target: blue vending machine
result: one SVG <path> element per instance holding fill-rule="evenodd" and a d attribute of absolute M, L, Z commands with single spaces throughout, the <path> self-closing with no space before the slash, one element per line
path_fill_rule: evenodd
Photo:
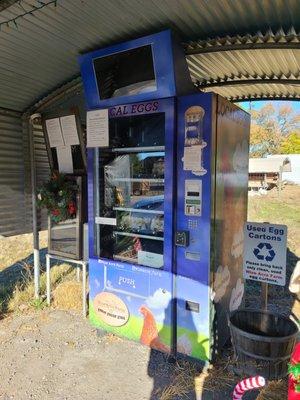
<path fill-rule="evenodd" d="M 247 204 L 249 115 L 217 94 L 197 92 L 191 80 L 183 51 L 169 30 L 159 33 L 88 53 L 80 57 L 80 62 L 89 118 L 101 109 L 108 117 L 107 136 L 102 146 L 88 149 L 89 261 L 89 279 L 90 283 L 89 306 L 90 321 L 94 326 L 140 342 L 151 347 L 174 355 L 178 352 L 203 360 L 209 360 L 228 338 L 227 314 L 242 305 L 243 295 L 242 267 L 243 223 L 246 219 Z"/>

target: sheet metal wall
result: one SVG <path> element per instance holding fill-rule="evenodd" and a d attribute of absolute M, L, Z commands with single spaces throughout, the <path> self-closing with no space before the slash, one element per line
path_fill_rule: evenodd
<path fill-rule="evenodd" d="M 24 116 L 23 119 L 24 151 L 25 184 L 24 186 L 25 206 L 25 215 L 24 228 L 25 232 L 32 232 L 32 213 L 31 190 L 30 161 L 29 134 L 28 119 Z M 49 178 L 50 169 L 46 147 L 42 127 L 41 125 L 34 125 L 34 144 L 35 164 L 37 179 L 37 187 L 39 187 L 43 182 Z M 38 211 L 39 230 L 47 229 L 47 214 L 45 210 L 41 211 Z"/>
<path fill-rule="evenodd" d="M 2 109 L 0 107 L 0 235 L 8 236 L 32 232 L 32 215 L 31 192 L 30 161 L 28 114 Z M 81 84 L 76 80 L 63 87 L 62 87 L 45 98 L 30 110 L 30 114 L 36 112 L 40 112 L 44 118 L 49 118 L 60 115 L 66 111 L 71 112 L 75 110 L 79 113 L 82 123 L 85 124 L 85 106 Z M 47 180 L 50 174 L 50 169 L 47 152 L 44 139 L 43 131 L 41 125 L 34 125 L 34 141 L 35 163 L 37 178 L 37 186 L 40 186 L 43 181 Z M 39 223 L 39 230 L 47 229 L 47 213 L 44 211 L 38 213 Z"/>
<path fill-rule="evenodd" d="M 17 112 L 0 109 L 0 235 L 8 236 L 31 232 L 32 228 L 31 193 L 30 164 L 30 156 L 28 134 L 28 123 L 21 113 Z M 34 130 L 34 140 L 36 160 L 37 181 L 38 185 L 49 176 L 49 164 L 41 126 L 36 126 Z M 45 229 L 47 225 L 46 213 L 42 212 L 39 216 L 40 229 Z"/>
<path fill-rule="evenodd" d="M 24 140 L 22 126 L 21 113 L 0 109 L 0 235 L 12 235 L 24 232 L 25 212 L 24 182 L 25 178 L 23 147 L 24 149 Z"/>

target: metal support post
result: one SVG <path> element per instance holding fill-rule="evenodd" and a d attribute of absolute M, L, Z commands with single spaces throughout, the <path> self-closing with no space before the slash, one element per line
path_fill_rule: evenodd
<path fill-rule="evenodd" d="M 47 305 L 50 305 L 51 297 L 51 284 L 50 267 L 50 258 L 48 254 L 46 256 L 46 289 Z"/>
<path fill-rule="evenodd" d="M 279 170 L 278 183 L 278 196 L 280 196 L 282 189 L 282 180 L 283 166 L 280 166 Z"/>
<path fill-rule="evenodd" d="M 261 297 L 262 309 L 265 311 L 267 311 L 268 305 L 268 283 L 261 283 Z"/>
<path fill-rule="evenodd" d="M 38 220 L 37 209 L 36 184 L 35 152 L 34 149 L 34 132 L 33 125 L 35 120 L 41 116 L 39 114 L 35 114 L 29 117 L 29 139 L 30 157 L 31 179 L 31 188 L 32 210 L 33 234 L 33 241 L 34 267 L 34 295 L 35 299 L 38 299 L 40 294 L 40 263 L 39 240 Z"/>
<path fill-rule="evenodd" d="M 87 267 L 88 263 L 87 261 L 70 259 L 62 257 L 49 254 L 46 254 L 46 297 L 47 305 L 50 305 L 51 301 L 51 277 L 50 273 L 51 265 L 51 259 L 62 261 L 72 264 L 76 264 L 77 272 L 80 271 L 80 265 L 82 269 L 82 313 L 84 317 L 86 317 L 87 311 L 87 304 L 86 299 L 87 295 L 86 291 L 87 277 Z"/>
<path fill-rule="evenodd" d="M 81 281 L 80 280 L 80 267 L 79 264 L 76 268 L 76 274 L 77 282 Z"/>
<path fill-rule="evenodd" d="M 82 297 L 83 305 L 82 303 L 83 316 L 86 317 L 87 310 L 86 309 L 86 262 L 83 262 L 82 265 Z"/>
<path fill-rule="evenodd" d="M 265 311 L 267 311 L 268 307 L 268 283 L 262 282 L 261 285 L 261 301 L 262 309 Z M 266 221 L 263 223 L 268 224 L 270 223 Z"/>

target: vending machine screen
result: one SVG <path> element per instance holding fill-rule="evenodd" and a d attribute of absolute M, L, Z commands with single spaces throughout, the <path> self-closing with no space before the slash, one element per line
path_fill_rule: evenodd
<path fill-rule="evenodd" d="M 121 52 L 107 56 L 97 58 L 93 62 L 98 88 L 99 95 L 101 100 L 116 97 L 131 95 L 135 95 L 141 93 L 151 92 L 156 90 L 156 84 L 154 71 L 152 50 L 151 45 L 147 45 L 126 51 Z"/>

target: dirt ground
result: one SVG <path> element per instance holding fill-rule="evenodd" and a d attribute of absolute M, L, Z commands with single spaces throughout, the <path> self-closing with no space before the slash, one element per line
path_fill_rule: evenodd
<path fill-rule="evenodd" d="M 96 331 L 78 313 L 47 309 L 26 315 L 17 315 L 2 320 L 0 324 L 0 363 L 1 367 L 0 400 L 12 399 L 17 400 L 37 399 L 42 400 L 110 400 L 114 399 L 125 400 L 217 400 L 230 399 L 233 388 L 239 379 L 230 373 L 226 373 L 226 381 L 222 375 L 209 377 L 209 373 L 199 375 L 202 366 L 180 359 L 176 364 L 168 362 L 163 354 L 149 349 L 136 343 L 121 339 L 109 334 L 97 335 Z M 202 393 L 202 397 L 196 397 L 194 381 L 196 375 L 201 386 L 207 380 L 206 386 L 210 389 Z M 256 398 L 257 392 L 251 392 L 244 398 L 248 400 Z"/>
<path fill-rule="evenodd" d="M 116 338 L 109 336 L 98 337 L 87 321 L 75 313 L 59 311 L 48 311 L 29 315 L 24 315 L 6 319 L 1 322 L 0 329 L 0 353 L 1 375 L 0 391 L 1 399 L 16 399 L 21 400 L 30 399 L 47 400 L 45 399 L 73 400 L 80 399 L 99 400 L 113 399 L 136 400 L 149 399 L 152 388 L 152 380 L 147 374 L 147 367 L 148 349 L 138 346 L 130 342 L 124 342 Z M 124 379 L 124 374 L 128 374 L 128 379 Z"/>

